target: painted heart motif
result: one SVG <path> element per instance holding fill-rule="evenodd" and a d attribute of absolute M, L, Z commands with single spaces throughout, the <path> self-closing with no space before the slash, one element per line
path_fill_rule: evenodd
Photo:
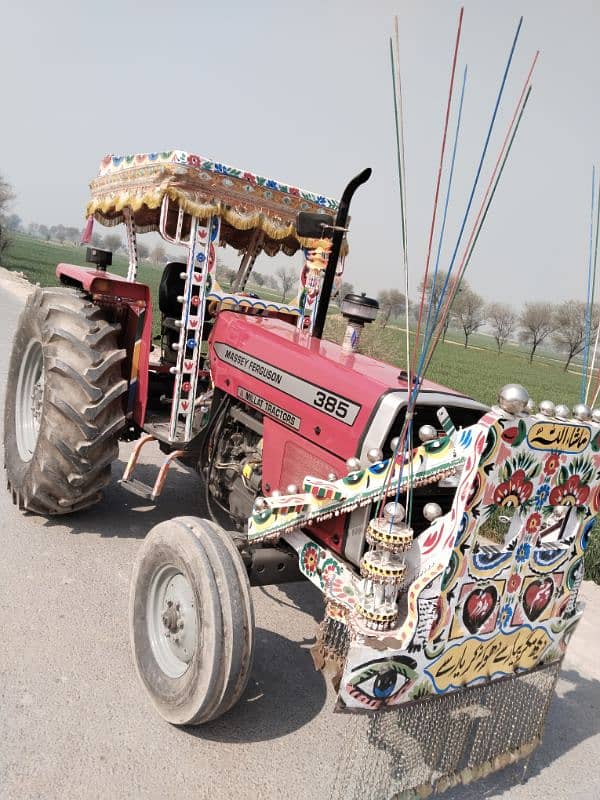
<path fill-rule="evenodd" d="M 198 320 L 196 319 L 189 319 L 188 323 L 190 328 L 194 329 L 197 328 L 198 324 Z"/>
<path fill-rule="evenodd" d="M 194 362 L 192 361 L 184 361 L 184 370 L 190 372 L 193 370 L 194 366 Z"/>
<path fill-rule="evenodd" d="M 203 228 L 198 230 L 198 237 L 201 239 L 205 239 L 207 235 L 207 230 Z"/>
<path fill-rule="evenodd" d="M 189 406 L 189 402 L 187 401 L 182 401 L 180 404 L 180 405 L 184 412 L 185 411 L 187 410 Z"/>
<path fill-rule="evenodd" d="M 494 586 L 490 586 L 484 589 L 476 589 L 468 596 L 464 604 L 463 611 L 463 621 L 467 629 L 471 634 L 475 634 L 483 625 L 492 613 L 498 600 L 497 590 Z"/>
<path fill-rule="evenodd" d="M 529 620 L 533 622 L 539 618 L 550 602 L 554 591 L 554 580 L 550 577 L 533 581 L 528 586 L 523 595 L 522 601 L 523 609 Z"/>

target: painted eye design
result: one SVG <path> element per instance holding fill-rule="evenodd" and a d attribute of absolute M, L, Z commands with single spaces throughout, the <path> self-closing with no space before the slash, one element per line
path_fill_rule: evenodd
<path fill-rule="evenodd" d="M 371 708 L 378 708 L 385 705 L 392 705 L 397 699 L 417 677 L 416 669 L 417 665 L 414 659 L 404 656 L 377 659 L 361 666 L 347 684 L 346 689 L 350 695 L 364 705 Z"/>

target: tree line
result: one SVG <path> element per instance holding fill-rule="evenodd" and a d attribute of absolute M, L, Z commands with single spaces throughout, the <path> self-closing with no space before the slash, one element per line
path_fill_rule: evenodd
<path fill-rule="evenodd" d="M 585 345 L 585 332 L 589 321 L 592 341 L 596 338 L 600 321 L 600 308 L 592 308 L 592 319 L 588 321 L 586 304 L 576 300 L 566 300 L 558 304 L 542 302 L 527 302 L 519 313 L 506 304 L 497 302 L 488 303 L 463 279 L 447 315 L 441 334 L 443 340 L 450 324 L 454 324 L 464 334 L 464 347 L 468 347 L 470 336 L 485 326 L 493 337 L 499 355 L 507 342 L 516 339 L 528 347 L 530 364 L 541 344 L 551 344 L 565 356 L 564 371 L 568 369 L 573 359 L 584 352 Z M 12 188 L 0 173 L 0 258 L 12 242 L 11 233 L 22 232 L 43 240 L 79 244 L 82 230 L 73 226 L 30 223 L 26 228 L 18 214 L 8 212 L 15 196 Z M 257 287 L 265 286 L 281 293 L 282 303 L 297 290 L 298 270 L 290 266 L 281 266 L 271 275 L 253 271 L 252 282 Z M 400 319 L 405 314 L 405 295 L 395 288 L 379 292 L 379 324 L 383 329 L 392 320 Z M 419 285 L 419 293 L 425 296 L 425 309 L 430 305 L 437 310 L 443 306 L 440 300 L 446 287 L 447 273 L 439 271 L 435 280 L 430 277 Z M 151 247 L 138 240 L 138 257 L 162 266 L 170 257 L 161 241 Z M 113 231 L 104 235 L 94 231 L 92 245 L 116 252 L 126 249 L 122 236 Z M 231 284 L 238 270 L 218 262 L 218 278 Z M 345 294 L 354 291 L 351 283 L 343 282 L 335 298 L 339 306 Z M 409 299 L 409 313 L 416 322 L 418 304 Z M 426 327 L 427 319 L 423 319 L 422 330 Z"/>
<path fill-rule="evenodd" d="M 568 369 L 574 357 L 583 353 L 585 346 L 585 334 L 588 323 L 586 303 L 575 300 L 566 300 L 557 304 L 542 302 L 527 302 L 518 313 L 507 304 L 498 302 L 488 303 L 463 279 L 446 317 L 441 333 L 442 342 L 450 325 L 460 329 L 464 337 L 464 348 L 468 347 L 470 336 L 485 326 L 494 340 L 499 355 L 507 341 L 517 340 L 528 348 L 530 364 L 541 344 L 550 344 L 565 357 L 564 372 Z M 405 312 L 405 295 L 398 290 L 390 289 L 379 293 L 379 323 L 384 328 L 390 320 L 402 318 Z M 444 303 L 439 301 L 445 288 L 447 273 L 439 271 L 434 282 L 431 277 L 419 285 L 419 291 L 424 293 L 426 310 L 430 304 L 435 311 L 443 309 Z M 591 313 L 590 327 L 592 344 L 596 336 L 600 322 L 600 310 L 595 306 Z M 419 304 L 409 301 L 409 313 L 413 321 L 417 320 Z M 427 327 L 427 310 L 421 324 L 422 331 Z"/>

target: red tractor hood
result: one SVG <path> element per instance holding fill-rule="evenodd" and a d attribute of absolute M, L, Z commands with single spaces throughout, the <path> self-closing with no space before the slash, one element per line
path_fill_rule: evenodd
<path fill-rule="evenodd" d="M 279 319 L 245 316 L 239 313 L 223 311 L 218 315 L 210 340 L 210 365 L 215 386 L 261 412 L 341 458 L 348 458 L 357 452 L 361 436 L 382 397 L 392 391 L 407 391 L 407 381 L 399 376 L 400 369 L 363 355 L 344 353 L 339 345 L 311 337 Z M 446 395 L 452 398 L 464 396 L 445 387 L 426 381 L 421 394 L 433 393 Z"/>

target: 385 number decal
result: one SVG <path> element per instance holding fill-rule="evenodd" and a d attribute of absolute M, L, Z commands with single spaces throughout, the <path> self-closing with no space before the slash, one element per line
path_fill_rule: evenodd
<path fill-rule="evenodd" d="M 349 403 L 334 395 L 330 395 L 325 392 L 319 390 L 316 391 L 313 403 L 318 408 L 333 416 L 337 417 L 340 419 L 345 419 L 348 413 L 349 407 Z"/>

